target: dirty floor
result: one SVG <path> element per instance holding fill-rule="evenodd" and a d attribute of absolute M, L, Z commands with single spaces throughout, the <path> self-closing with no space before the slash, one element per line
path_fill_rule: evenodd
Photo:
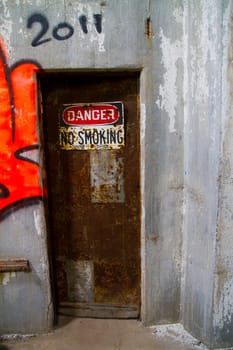
<path fill-rule="evenodd" d="M 65 317 L 59 318 L 59 324 L 54 331 L 47 335 L 43 335 L 31 337 L 16 338 L 8 338 L 0 340 L 0 350 L 27 350 L 31 349 L 42 350 L 69 350 L 73 349 L 78 350 L 152 350 L 208 350 L 201 343 L 187 334 L 180 325 L 176 325 L 152 327 L 144 327 L 140 321 L 134 320 L 91 319 L 85 319 Z"/>

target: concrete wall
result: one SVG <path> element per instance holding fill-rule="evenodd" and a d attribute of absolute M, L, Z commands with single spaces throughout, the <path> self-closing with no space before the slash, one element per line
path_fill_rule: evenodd
<path fill-rule="evenodd" d="M 53 306 L 51 296 L 46 242 L 45 231 L 45 223 L 42 215 L 43 209 L 41 205 L 32 205 L 25 209 L 20 209 L 5 218 L 1 224 L 0 247 L 1 245 L 1 258 L 25 258 L 29 260 L 31 272 L 16 272 L 0 273 L 0 308 L 1 312 L 0 323 L 0 334 L 19 333 L 25 334 L 44 332 L 50 330 L 53 324 Z"/>
<path fill-rule="evenodd" d="M 217 340 L 218 346 L 225 347 L 232 347 L 233 304 L 233 258 L 232 249 L 233 245 L 232 232 L 232 207 L 233 193 L 232 170 L 233 162 L 232 143 L 233 128 L 232 119 L 232 94 L 233 90 L 232 75 L 232 52 L 232 18 L 233 12 L 232 3 L 230 1 L 223 14 L 223 34 L 222 38 L 223 46 L 222 71 L 222 81 L 221 132 L 221 154 L 220 161 L 219 184 L 218 227 L 217 225 L 216 247 L 216 262 L 214 282 L 213 311 L 213 338 Z"/>
<path fill-rule="evenodd" d="M 181 1 L 156 1 L 152 1 L 147 16 L 151 21 L 151 38 L 147 39 L 148 51 L 144 74 L 146 78 L 141 83 L 142 99 L 146 105 L 146 116 L 144 146 L 145 155 L 142 156 L 144 171 L 145 190 L 143 194 L 145 215 L 145 262 L 145 282 L 144 286 L 145 302 L 144 319 L 147 324 L 167 322 L 175 322 L 179 320 L 180 280 L 182 229 L 183 173 L 183 105 L 182 101 L 183 81 L 182 49 L 183 31 L 182 22 L 183 6 Z"/>
<path fill-rule="evenodd" d="M 30 77 L 41 67 L 46 70 L 55 69 L 141 69 L 140 99 L 141 113 L 141 173 L 142 207 L 142 319 L 145 325 L 181 321 L 186 329 L 211 347 L 233 345 L 233 336 L 228 332 L 232 321 L 232 294 L 231 281 L 232 275 L 231 208 L 231 164 L 232 160 L 231 127 L 231 83 L 227 80 L 231 72 L 231 45 L 231 0 L 165 0 L 124 0 L 90 1 L 86 0 L 60 1 L 31 0 L 15 1 L 5 0 L 0 5 L 0 32 L 6 45 L 9 66 L 19 62 L 30 65 L 30 60 L 34 61 Z M 24 173 L 23 193 L 30 199 L 35 190 L 30 187 L 32 180 L 38 183 L 36 197 L 39 204 L 16 207 L 17 194 L 6 204 L 11 206 L 11 211 L 0 221 L 0 257 L 23 257 L 29 259 L 33 270 L 29 273 L 19 273 L 3 276 L 0 281 L 0 288 L 3 292 L 0 298 L 0 309 L 5 321 L 0 321 L 0 333 L 25 333 L 46 331 L 50 329 L 53 317 L 47 248 L 47 234 L 44 222 L 42 168 L 30 175 L 29 183 Z M 29 127 L 20 125 L 20 117 L 16 112 L 16 133 L 25 135 L 30 134 L 29 141 L 38 142 L 38 128 L 34 120 L 28 123 Z M 21 90 L 24 79 L 14 80 L 15 94 Z M 38 317 L 34 319 L 28 311 L 31 304 Z M 38 39 L 40 28 L 46 28 L 45 33 Z M 6 177 L 9 187 L 14 182 L 10 176 Z M 0 127 L 5 131 L 6 125 L 2 117 Z M 0 198 L 2 214 L 6 207 Z M 16 145 L 5 152 L 9 156 Z M 7 167 L 7 157 L 1 168 Z M 65 21 L 69 27 L 61 29 Z M 12 76 L 7 68 L 7 79 Z M 10 172 L 14 169 L 11 160 Z M 23 146 L 22 138 L 19 146 Z M 8 122 L 8 128 L 13 126 Z"/>
<path fill-rule="evenodd" d="M 215 257 L 216 231 L 218 203 L 218 183 L 220 147 L 221 107 L 222 53 L 221 46 L 222 38 L 222 4 L 215 0 L 211 5 L 203 1 L 197 2 L 188 2 L 186 7 L 187 19 L 185 25 L 187 59 L 185 61 L 186 76 L 185 87 L 185 162 L 184 166 L 185 178 L 185 193 L 184 240 L 185 264 L 183 317 L 185 326 L 205 342 L 209 342 L 212 336 L 212 323 L 214 283 Z"/>
<path fill-rule="evenodd" d="M 184 223 L 183 258 L 182 317 L 185 328 L 204 342 L 211 348 L 232 346 L 232 336 L 230 332 L 232 316 L 232 288 L 230 288 L 232 275 L 232 261 L 231 257 L 232 243 L 230 238 L 231 224 L 230 208 L 231 190 L 225 186 L 226 177 L 230 175 L 230 161 L 231 147 L 228 139 L 231 134 L 228 128 L 230 115 L 229 108 L 229 77 L 228 60 L 230 37 L 230 22 L 232 7 L 232 1 L 206 1 L 192 2 L 186 1 L 185 6 L 184 35 L 185 33 L 184 63 L 185 67 L 184 94 L 185 107 L 184 112 Z M 228 175 L 225 173 L 227 167 Z"/>
<path fill-rule="evenodd" d="M 90 2 L 86 1 L 59 2 L 28 1 L 20 2 L 13 6 L 9 0 L 2 4 L 4 16 L 1 25 L 1 32 L 7 45 L 10 65 L 22 59 L 33 59 L 45 69 L 83 69 L 114 68 L 121 69 L 142 68 L 141 98 L 142 112 L 141 125 L 143 142 L 141 151 L 146 155 L 142 157 L 142 197 L 143 205 L 142 238 L 143 273 L 142 298 L 142 319 L 147 324 L 158 322 L 173 322 L 179 320 L 180 270 L 180 258 L 182 219 L 182 174 L 183 170 L 182 113 L 182 106 L 180 102 L 182 89 L 182 71 L 180 37 L 182 33 L 182 24 L 180 20 L 182 13 L 182 3 L 171 1 L 165 5 L 163 2 L 129 1 Z M 65 21 L 74 27 L 74 34 L 66 40 L 57 40 L 52 33 L 58 24 Z M 49 24 L 49 29 L 43 37 L 47 41 L 32 47 L 32 42 L 44 22 Z M 12 215 L 8 217 L 9 227 L 20 225 L 21 220 L 30 214 L 30 209 L 26 208 L 18 212 L 17 222 Z M 102 32 L 98 32 L 93 19 L 94 14 L 102 14 Z M 86 31 L 79 23 L 79 16 L 86 16 L 88 20 Z M 40 292 L 42 299 L 48 286 L 47 281 L 43 281 Z M 7 310 L 11 301 L 7 299 L 1 305 L 1 309 Z M 32 291 L 25 283 L 26 297 L 31 297 Z M 26 233 L 24 229 L 19 229 L 17 234 L 24 239 Z M 18 255 L 26 256 L 24 249 L 19 248 Z M 34 19 L 41 22 L 29 25 Z M 13 331 L 17 331 L 13 324 L 9 327 Z M 12 233 L 9 231 L 7 240 L 11 239 Z M 10 291 L 13 287 L 10 283 L 7 286 Z M 45 241 L 46 231 L 41 239 Z M 29 331 L 25 323 L 25 332 Z M 60 30 L 59 35 L 65 34 Z M 36 227 L 34 235 L 37 236 Z M 45 310 L 49 305 L 44 305 Z M 169 102 L 170 94 L 172 98 Z"/>

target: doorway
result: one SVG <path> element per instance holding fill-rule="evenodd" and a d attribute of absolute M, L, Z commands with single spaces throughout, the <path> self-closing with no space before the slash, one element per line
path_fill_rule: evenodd
<path fill-rule="evenodd" d="M 45 73 L 39 77 L 42 100 L 42 122 L 43 142 L 45 158 L 46 178 L 48 189 L 48 217 L 52 256 L 53 282 L 55 289 L 55 305 L 57 312 L 74 316 L 113 318 L 138 318 L 140 314 L 141 287 L 140 226 L 140 146 L 139 113 L 139 72 L 102 72 L 55 72 Z"/>

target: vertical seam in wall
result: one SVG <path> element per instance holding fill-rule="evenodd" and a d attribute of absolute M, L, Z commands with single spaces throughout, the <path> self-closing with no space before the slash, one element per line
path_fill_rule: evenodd
<path fill-rule="evenodd" d="M 222 155 L 221 146 L 221 130 L 220 132 L 220 136 L 218 150 L 218 156 L 217 177 L 217 187 L 216 191 L 217 193 L 216 204 L 217 206 L 216 211 L 216 215 L 215 232 L 213 232 L 213 265 L 212 269 L 213 277 L 213 283 L 211 301 L 211 311 L 210 340 L 210 348 L 212 348 L 215 341 L 214 338 L 214 310 L 215 288 L 215 283 L 216 285 L 215 278 L 216 273 L 217 249 L 217 236 L 218 232 L 219 210 L 219 200 L 220 202 L 219 193 L 220 187 L 219 178 L 221 170 L 221 153 Z M 222 39 L 220 43 L 222 49 L 218 51 L 221 52 L 221 57 L 219 57 L 221 61 L 218 69 L 220 70 L 219 74 L 220 88 L 220 99 L 221 103 L 220 112 L 220 121 L 222 118 L 222 109 L 223 111 L 222 103 L 222 99 L 223 95 L 222 90 L 222 80 L 223 62 L 222 47 L 223 49 Z M 223 31 L 223 24 L 222 26 L 223 17 L 222 6 L 220 5 L 221 16 L 220 33 L 224 32 Z M 217 37 L 216 40 L 220 40 L 220 34 L 218 39 Z M 221 124 L 220 122 L 220 126 L 219 131 L 221 128 Z"/>
<path fill-rule="evenodd" d="M 215 290 L 216 284 L 215 280 L 216 272 L 217 265 L 216 267 L 217 256 L 216 258 L 217 250 L 217 243 L 216 241 L 218 233 L 218 225 L 220 212 L 219 209 L 219 202 L 220 200 L 219 195 L 220 185 L 219 181 L 217 181 L 217 190 L 216 188 L 217 193 L 217 197 L 216 202 L 217 206 L 216 211 L 216 221 L 215 228 L 216 226 L 215 232 L 212 234 L 216 236 L 214 237 L 213 238 L 214 242 L 213 243 L 213 250 L 214 254 L 213 261 L 213 284 L 211 300 L 211 323 L 210 348 L 212 349 L 214 342 L 214 333 L 213 329 L 214 325 L 214 316 Z M 221 164 L 220 166 L 221 160 L 221 153 L 222 155 L 221 146 L 221 137 L 220 137 L 218 153 L 219 153 L 219 163 L 217 173 L 218 171 L 218 180 L 220 175 L 221 171 Z M 222 104 L 222 82 L 221 80 L 220 91 L 221 96 L 220 94 L 221 106 Z M 221 54 L 221 58 L 220 67 L 222 73 L 223 62 Z M 221 108 L 220 119 L 221 121 L 222 115 L 222 105 Z M 221 27 L 221 33 L 222 31 L 222 25 Z M 222 48 L 222 42 L 221 44 L 221 50 Z M 223 19 L 221 15 L 221 20 Z M 222 50 L 219 51 L 222 52 Z"/>
<path fill-rule="evenodd" d="M 139 89 L 140 101 L 140 156 L 140 177 L 141 199 L 141 319 L 143 323 L 145 323 L 146 317 L 146 298 L 145 294 L 146 284 L 146 247 L 145 216 L 145 128 L 146 110 L 145 103 L 143 103 L 142 93 L 144 85 L 143 83 L 144 77 L 144 71 L 142 71 L 140 77 L 140 85 Z"/>
<path fill-rule="evenodd" d="M 182 235 L 183 237 L 182 242 L 181 255 L 182 253 L 181 260 L 181 293 L 180 300 L 181 298 L 180 307 L 180 319 L 183 324 L 184 318 L 184 314 L 185 282 L 185 273 L 187 258 L 186 259 L 187 251 L 187 238 L 186 234 L 187 234 L 185 226 L 186 219 L 185 215 L 186 203 L 186 169 L 185 171 L 186 163 L 186 152 L 188 152 L 186 140 L 187 136 L 186 129 L 186 124 L 188 116 L 189 107 L 188 88 L 188 58 L 189 54 L 188 49 L 188 26 L 189 10 L 188 1 L 184 0 L 183 21 L 183 98 L 184 102 L 183 119 L 183 136 L 184 134 L 183 141 L 183 184 L 184 182 L 183 191 L 183 212 Z"/>

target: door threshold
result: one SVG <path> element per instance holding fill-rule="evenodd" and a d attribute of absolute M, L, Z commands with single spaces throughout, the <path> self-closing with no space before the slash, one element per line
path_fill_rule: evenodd
<path fill-rule="evenodd" d="M 98 318 L 109 318 L 124 319 L 128 319 L 132 318 L 135 319 L 139 318 L 139 308 L 134 305 L 120 305 L 98 304 L 83 303 L 69 302 L 61 302 L 58 307 L 58 314 L 61 315 L 77 317 Z"/>

